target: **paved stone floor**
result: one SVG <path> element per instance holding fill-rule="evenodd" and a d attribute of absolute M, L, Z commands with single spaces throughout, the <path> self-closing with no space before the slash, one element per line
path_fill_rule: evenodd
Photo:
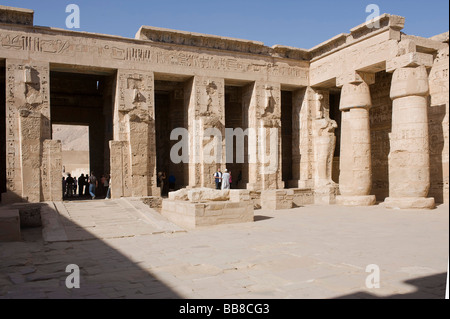
<path fill-rule="evenodd" d="M 387 210 L 380 206 L 365 208 L 350 208 L 335 206 L 310 206 L 282 211 L 256 210 L 256 223 L 220 226 L 184 231 L 166 221 L 151 209 L 145 209 L 135 200 L 57 203 L 61 228 L 52 236 L 47 236 L 54 242 L 45 242 L 41 229 L 28 229 L 23 232 L 24 241 L 19 243 L 0 243 L 0 298 L 132 298 L 251 299 L 296 298 L 444 298 L 447 275 L 449 244 L 449 222 L 448 205 L 431 211 L 409 211 Z M 80 289 L 67 289 L 65 283 L 68 274 L 64 271 L 69 263 L 80 266 Z M 366 289 L 367 265 L 376 264 L 380 269 L 381 289 Z M 67 239 L 59 243 L 61 235 Z"/>

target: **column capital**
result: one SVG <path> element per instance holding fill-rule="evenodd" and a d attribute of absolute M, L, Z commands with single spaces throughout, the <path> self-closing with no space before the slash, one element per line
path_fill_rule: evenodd
<path fill-rule="evenodd" d="M 427 70 L 425 66 L 419 66 L 417 67 L 404 67 L 396 69 L 393 75 L 390 96 L 392 100 L 399 98 L 409 96 L 429 96 L 429 86 L 428 75 Z"/>
<path fill-rule="evenodd" d="M 340 110 L 345 111 L 354 108 L 369 108 L 372 106 L 372 102 L 371 98 L 369 85 L 365 82 L 361 82 L 359 83 L 348 83 L 343 85 L 341 93 Z"/>

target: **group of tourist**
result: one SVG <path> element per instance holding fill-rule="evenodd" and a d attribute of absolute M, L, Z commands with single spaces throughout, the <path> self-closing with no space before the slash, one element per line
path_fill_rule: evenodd
<path fill-rule="evenodd" d="M 105 197 L 105 199 L 110 199 L 110 193 L 111 189 L 110 184 L 110 175 L 101 175 L 100 182 L 93 172 L 90 174 L 83 175 L 82 173 L 80 177 L 72 177 L 70 173 L 66 177 L 62 177 L 62 186 L 63 198 L 89 198 L 94 199 L 97 197 Z"/>
<path fill-rule="evenodd" d="M 231 189 L 233 184 L 231 171 L 228 171 L 228 169 L 225 169 L 223 173 L 222 173 L 221 169 L 218 169 L 216 173 L 214 174 L 214 178 L 217 191 L 218 190 L 224 190 Z M 238 178 L 236 182 L 236 188 L 242 179 L 242 172 L 240 172 Z"/>

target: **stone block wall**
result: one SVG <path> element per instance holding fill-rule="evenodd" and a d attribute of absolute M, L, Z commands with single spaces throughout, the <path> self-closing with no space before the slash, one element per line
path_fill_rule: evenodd
<path fill-rule="evenodd" d="M 293 206 L 294 194 L 294 190 L 288 189 L 290 190 L 270 190 L 261 192 L 261 205 L 262 209 L 274 210 L 291 209 Z"/>
<path fill-rule="evenodd" d="M 194 203 L 186 201 L 174 201 L 168 199 L 163 200 L 162 209 L 162 215 L 164 216 L 172 222 L 186 229 L 193 229 L 198 227 L 219 225 L 224 224 L 245 223 L 254 221 L 254 212 L 252 202 L 248 201 L 237 202 L 225 201 L 202 203 Z"/>

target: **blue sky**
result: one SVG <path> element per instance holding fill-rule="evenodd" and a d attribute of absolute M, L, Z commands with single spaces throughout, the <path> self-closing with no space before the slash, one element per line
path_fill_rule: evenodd
<path fill-rule="evenodd" d="M 278 44 L 308 49 L 340 33 L 348 33 L 351 28 L 365 22 L 370 13 L 365 12 L 368 4 L 375 4 L 379 6 L 381 13 L 390 13 L 406 17 L 405 33 L 426 37 L 449 31 L 449 0 L 443 0 L 340 0 L 280 0 L 276 1 L 262 0 L 200 0 L 196 1 L 154 0 L 26 0 L 0 0 L 0 4 L 31 9 L 35 10 L 35 25 L 66 28 L 65 21 L 68 15 L 65 11 L 67 5 L 73 3 L 80 7 L 81 15 L 81 27 L 78 31 L 84 31 L 124 36 L 133 38 L 141 25 L 146 25 L 260 41 L 270 46 Z"/>

